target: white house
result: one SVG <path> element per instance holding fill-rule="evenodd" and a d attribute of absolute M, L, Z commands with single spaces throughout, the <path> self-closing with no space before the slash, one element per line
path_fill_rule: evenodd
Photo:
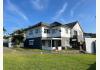
<path fill-rule="evenodd" d="M 75 48 L 79 49 L 79 46 L 78 45 L 80 42 L 85 40 L 83 35 L 83 31 L 78 21 L 74 21 L 76 22 L 72 22 L 67 24 L 62 24 L 58 22 L 55 22 L 50 24 L 46 24 L 42 22 L 41 22 L 30 27 L 25 29 L 25 39 L 24 46 L 27 47 L 36 48 L 49 50 L 53 50 L 57 49 L 60 50 L 65 49 L 69 47 L 70 48 Z"/>

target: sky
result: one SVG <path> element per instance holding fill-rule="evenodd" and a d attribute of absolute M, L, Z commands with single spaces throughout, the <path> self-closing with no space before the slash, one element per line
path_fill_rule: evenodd
<path fill-rule="evenodd" d="M 7 33 L 11 33 L 16 30 L 23 28 L 26 28 L 35 24 L 39 22 L 44 22 L 49 24 L 55 21 L 62 22 L 60 23 L 66 24 L 70 22 L 76 21 L 80 21 L 79 22 L 84 32 L 95 33 L 96 33 L 96 1 L 94 0 L 3 0 L 4 2 L 3 1 L 4 9 L 3 7 L 4 14 L 3 12 L 4 18 L 3 16 L 4 20 L 4 24 L 3 24 L 5 29 L 7 30 Z"/>

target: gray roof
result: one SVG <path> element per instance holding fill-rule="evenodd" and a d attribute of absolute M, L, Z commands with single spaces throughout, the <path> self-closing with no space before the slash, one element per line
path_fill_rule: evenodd
<path fill-rule="evenodd" d="M 26 31 L 33 28 L 40 26 L 48 26 L 50 25 L 42 22 L 40 22 L 32 26 L 28 26 L 30 27 L 24 29 L 24 31 Z"/>
<path fill-rule="evenodd" d="M 61 26 L 62 24 L 58 22 L 54 21 L 56 22 L 51 23 L 50 26 L 50 27 Z"/>
<path fill-rule="evenodd" d="M 78 21 L 76 21 L 72 22 L 64 25 L 70 28 L 73 28 Z"/>
<path fill-rule="evenodd" d="M 70 28 L 74 28 L 72 27 L 79 21 L 72 22 L 67 24 L 63 24 L 59 22 L 56 21 L 50 24 L 44 23 L 45 22 L 40 22 L 32 26 L 30 26 L 26 28 L 25 28 L 21 31 L 26 31 L 33 28 L 40 26 L 42 26 L 52 27 L 61 26 L 66 26 Z"/>

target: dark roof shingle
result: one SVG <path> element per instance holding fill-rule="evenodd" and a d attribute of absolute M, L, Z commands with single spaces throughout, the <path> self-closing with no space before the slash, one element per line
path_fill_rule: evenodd
<path fill-rule="evenodd" d="M 73 28 L 78 21 L 76 21 L 72 22 L 64 25 L 70 28 Z"/>
<path fill-rule="evenodd" d="M 50 27 L 61 26 L 62 24 L 58 22 L 54 22 L 50 24 Z"/>

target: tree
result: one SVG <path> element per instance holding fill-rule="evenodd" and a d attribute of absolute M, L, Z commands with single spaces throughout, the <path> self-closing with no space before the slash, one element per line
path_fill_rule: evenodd
<path fill-rule="evenodd" d="M 23 42 L 24 37 L 22 36 L 24 35 L 15 35 L 13 36 L 12 37 L 12 42 L 16 45 L 18 45 Z"/>
<path fill-rule="evenodd" d="M 3 32 L 6 32 L 6 30 L 3 26 Z"/>
<path fill-rule="evenodd" d="M 21 42 L 22 44 L 24 37 L 24 35 L 23 30 L 18 30 L 14 31 L 11 35 L 12 35 L 12 43 L 15 45 L 20 45 Z"/>

